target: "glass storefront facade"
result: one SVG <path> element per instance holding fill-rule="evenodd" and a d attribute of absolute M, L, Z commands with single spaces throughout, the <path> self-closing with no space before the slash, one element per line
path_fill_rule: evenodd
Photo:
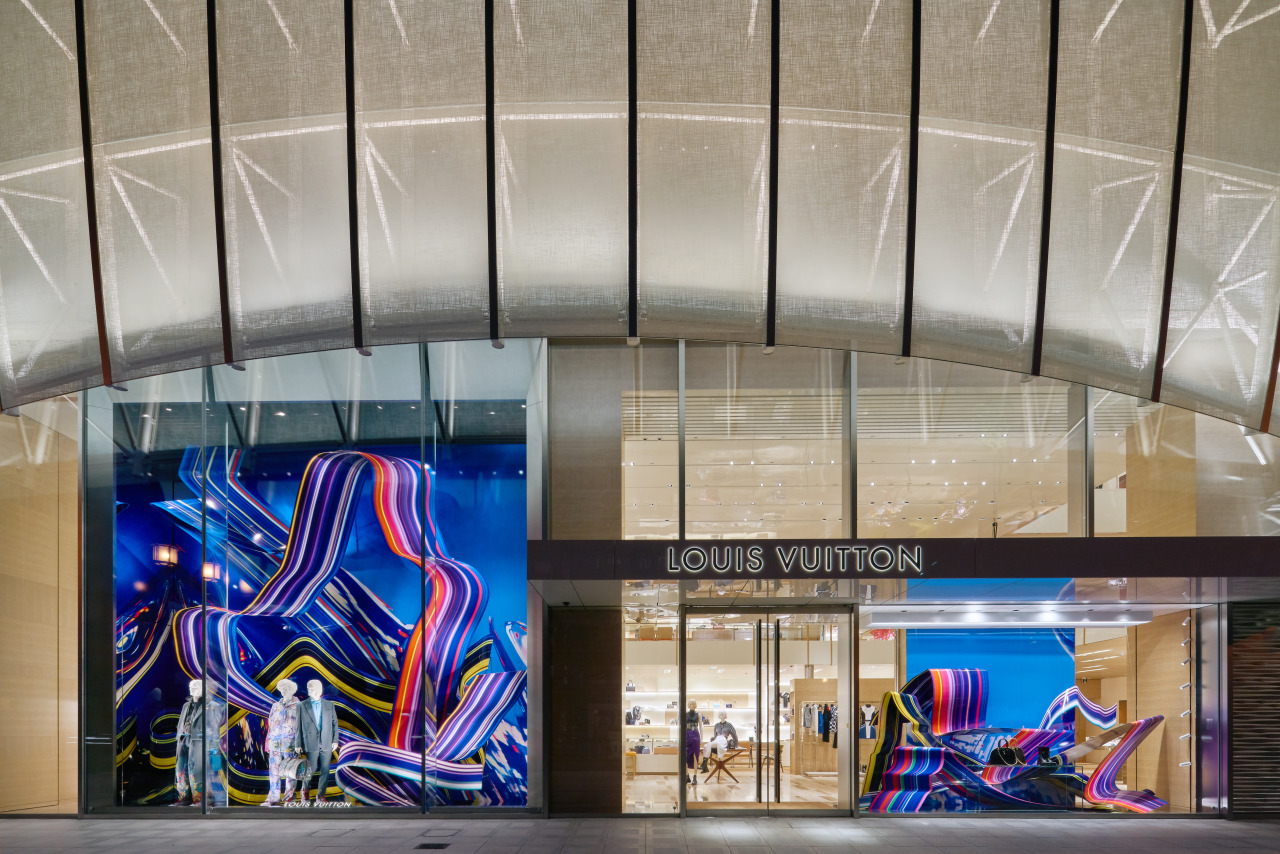
<path fill-rule="evenodd" d="M 341 350 L 175 373 L 29 407 L 0 425 L 10 455 L 7 517 L 30 572 L 10 562 L 2 580 L 16 609 L 3 626 L 41 665 L 5 670 L 3 691 L 32 713 L 4 750 L 16 762 L 42 743 L 40 784 L 6 794 L 0 809 L 100 813 L 199 803 L 185 815 L 307 801 L 360 810 L 545 809 L 557 778 L 549 756 L 553 703 L 543 676 L 581 663 L 545 658 L 548 615 L 568 605 L 611 609 L 618 644 L 607 691 L 586 713 L 608 727 L 609 812 L 694 815 L 747 809 L 832 814 L 1022 811 L 1219 813 L 1224 803 L 1222 697 L 1226 606 L 1243 589 L 1208 578 L 1214 567 L 1172 560 L 1099 575 L 1088 541 L 1275 534 L 1280 441 L 1199 414 L 1071 384 L 942 362 L 833 351 L 687 342 L 515 340 L 375 348 L 369 357 Z M 833 559 L 869 563 L 907 549 L 1070 539 L 1079 563 L 999 578 L 832 572 Z M 702 574 L 591 576 L 589 551 L 566 559 L 552 582 L 529 574 L 534 540 L 662 557 L 669 546 L 706 560 Z M 754 547 L 790 554 L 792 577 L 724 569 Z M 990 764 L 1001 740 L 1023 750 L 1023 771 Z"/>

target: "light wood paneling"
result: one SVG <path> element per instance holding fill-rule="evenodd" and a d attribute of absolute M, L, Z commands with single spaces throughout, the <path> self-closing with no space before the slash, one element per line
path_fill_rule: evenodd
<path fill-rule="evenodd" d="M 834 749 L 830 741 L 823 741 L 818 729 L 805 729 L 800 723 L 800 716 L 805 703 L 836 704 L 838 700 L 838 681 L 834 679 L 801 679 L 792 680 L 792 723 L 793 741 L 791 746 L 789 769 L 793 776 L 801 776 L 809 772 L 832 772 L 838 770 L 838 750 Z M 840 709 L 839 716 L 850 714 L 850 710 Z"/>
<path fill-rule="evenodd" d="M 1128 536 L 1196 536 L 1196 422 L 1194 413 L 1164 405 L 1127 428 L 1126 445 L 1128 468 L 1126 476 L 1126 532 Z"/>
<path fill-rule="evenodd" d="M 1179 611 L 1158 617 L 1131 630 L 1133 700 L 1131 706 L 1134 720 L 1160 715 L 1166 716 L 1163 725 L 1150 734 L 1134 753 L 1134 788 L 1147 788 L 1170 802 L 1169 812 L 1189 812 L 1193 810 L 1194 766 L 1183 767 L 1180 763 L 1192 761 L 1192 738 L 1181 738 L 1193 732 L 1194 713 L 1180 718 L 1181 713 L 1192 708 L 1195 688 L 1185 689 L 1180 687 L 1195 678 L 1193 666 L 1182 662 L 1195 654 L 1194 620 L 1184 626 L 1184 619 L 1190 615 L 1190 611 Z M 1188 637 L 1193 641 L 1184 645 Z"/>
<path fill-rule="evenodd" d="M 77 784 L 79 509 L 78 442 L 59 430 L 74 434 L 75 410 L 69 401 L 62 399 L 37 405 L 39 417 L 0 418 L 0 475 L 0 603 L 0 720 L 5 721 L 0 733 L 0 811 L 75 812 L 77 804 Z"/>

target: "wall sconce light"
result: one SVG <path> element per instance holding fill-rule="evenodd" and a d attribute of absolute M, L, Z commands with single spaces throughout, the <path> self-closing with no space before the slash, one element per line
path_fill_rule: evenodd
<path fill-rule="evenodd" d="M 157 544 L 153 546 L 153 561 L 159 564 L 169 566 L 175 566 L 178 562 L 178 550 L 175 546 Z"/>
<path fill-rule="evenodd" d="M 206 562 L 203 566 L 203 578 L 206 580 L 220 580 L 220 568 L 218 564 L 211 562 Z"/>

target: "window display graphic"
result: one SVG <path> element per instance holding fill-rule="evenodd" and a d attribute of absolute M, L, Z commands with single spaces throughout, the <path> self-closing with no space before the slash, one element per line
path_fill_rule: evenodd
<path fill-rule="evenodd" d="M 189 448 L 178 471 L 179 484 L 161 501 L 155 482 L 117 488 L 117 750 L 122 804 L 171 803 L 196 741 L 174 737 L 183 720 L 174 686 L 201 685 L 222 715 L 207 712 L 210 804 L 278 804 L 296 796 L 407 808 L 426 803 L 454 805 L 524 805 L 527 791 L 527 714 L 524 587 L 524 488 L 513 469 L 523 474 L 523 446 L 479 445 L 449 450 L 447 476 L 405 454 L 328 451 L 304 458 L 301 477 L 242 476 L 243 451 Z M 452 556 L 446 542 L 484 558 L 479 568 Z M 187 770 L 188 798 L 199 800 Z"/>
<path fill-rule="evenodd" d="M 873 812 L 956 812 L 980 809 L 1074 809 L 1113 810 L 1117 808 L 1147 814 L 1168 804 L 1150 790 L 1121 790 L 1116 783 L 1117 774 L 1141 742 L 1164 720 L 1160 715 L 1117 726 L 1118 708 L 1095 705 L 1073 685 L 1054 699 L 1035 728 L 986 727 L 989 691 L 987 671 L 978 669 L 929 669 L 915 676 L 899 691 L 884 694 L 881 733 L 869 758 L 862 793 L 862 806 Z M 1114 748 L 1090 775 L 1079 772 L 1073 764 L 1094 749 L 1117 739 Z M 1077 745 L 1072 712 L 1076 712 L 1105 732 Z M 1003 755 L 1018 753 L 1031 758 L 1027 764 L 1008 764 Z"/>

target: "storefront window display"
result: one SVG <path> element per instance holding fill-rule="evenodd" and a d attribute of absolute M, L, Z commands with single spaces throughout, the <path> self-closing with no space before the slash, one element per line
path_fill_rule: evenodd
<path fill-rule="evenodd" d="M 480 381 L 465 347 L 433 348 L 439 381 L 429 386 L 431 360 L 419 346 L 384 348 L 368 359 L 349 352 L 284 358 L 165 377 L 128 390 L 96 392 L 95 425 L 113 440 L 116 790 L 118 805 L 410 807 L 525 804 L 527 788 L 527 708 L 524 575 L 525 507 L 524 391 L 528 386 L 528 359 L 518 395 Z"/>

